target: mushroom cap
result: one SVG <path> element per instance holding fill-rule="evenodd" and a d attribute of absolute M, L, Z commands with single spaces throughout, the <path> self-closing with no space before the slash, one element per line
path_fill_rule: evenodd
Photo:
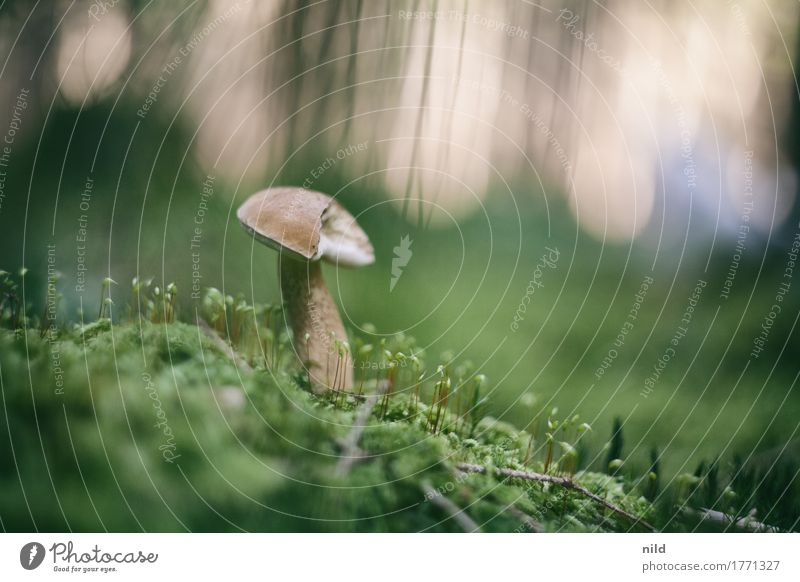
<path fill-rule="evenodd" d="M 297 187 L 273 187 L 253 194 L 237 209 L 237 216 L 244 229 L 261 242 L 296 259 L 314 261 L 322 259 L 335 264 L 350 267 L 364 266 L 374 262 L 374 250 L 367 236 L 350 213 L 333 198 L 322 193 Z"/>

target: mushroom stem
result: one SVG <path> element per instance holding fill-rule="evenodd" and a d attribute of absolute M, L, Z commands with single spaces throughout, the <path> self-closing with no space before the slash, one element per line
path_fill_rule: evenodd
<path fill-rule="evenodd" d="M 325 284 L 320 263 L 316 261 L 306 262 L 282 256 L 279 261 L 279 273 L 282 295 L 287 304 L 287 314 L 289 323 L 292 328 L 294 348 L 300 360 L 308 373 L 312 388 L 316 394 L 323 393 L 328 389 L 351 391 L 353 370 L 349 354 L 340 355 L 335 341 L 348 341 L 337 307 Z"/>

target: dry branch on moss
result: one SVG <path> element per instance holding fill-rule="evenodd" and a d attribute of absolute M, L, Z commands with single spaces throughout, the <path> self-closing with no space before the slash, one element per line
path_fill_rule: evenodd
<path fill-rule="evenodd" d="M 422 482 L 421 488 L 427 498 L 435 505 L 446 512 L 464 531 L 469 533 L 476 532 L 482 532 L 477 523 L 472 520 L 462 509 L 449 499 L 435 490 L 429 482 Z"/>
<path fill-rule="evenodd" d="M 492 472 L 502 477 L 549 483 L 574 491 L 600 504 L 610 510 L 654 532 L 658 531 L 651 524 L 595 494 L 568 477 L 562 477 L 538 473 L 505 468 L 495 468 Z M 466 473 L 472 473 L 487 474 L 487 468 L 483 465 L 460 463 L 455 467 L 460 471 Z"/>
<path fill-rule="evenodd" d="M 339 441 L 342 449 L 341 457 L 335 469 L 337 476 L 343 476 L 347 474 L 354 463 L 358 460 L 363 457 L 363 451 L 359 448 L 358 444 L 367 422 L 374 408 L 380 399 L 390 387 L 388 383 L 380 384 L 376 393 L 366 396 L 364 404 L 359 409 L 350 431 L 344 438 Z"/>
<path fill-rule="evenodd" d="M 537 533 L 543 533 L 544 531 L 543 525 L 511 503 L 504 506 L 504 511 L 506 511 L 520 521 L 527 530 Z"/>
<path fill-rule="evenodd" d="M 756 519 L 754 510 L 749 514 L 743 517 L 738 517 L 714 510 L 705 508 L 697 509 L 687 507 L 683 507 L 682 511 L 687 514 L 705 521 L 713 522 L 718 524 L 725 525 L 726 529 L 732 528 L 750 532 L 762 532 L 779 533 L 781 530 L 775 527 L 761 522 Z"/>

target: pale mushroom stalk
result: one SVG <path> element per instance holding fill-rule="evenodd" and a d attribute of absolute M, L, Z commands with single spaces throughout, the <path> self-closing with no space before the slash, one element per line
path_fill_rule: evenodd
<path fill-rule="evenodd" d="M 281 256 L 279 268 L 280 283 L 282 295 L 287 301 L 287 319 L 294 333 L 293 342 L 295 351 L 308 372 L 311 383 L 318 390 L 325 387 L 349 391 L 352 387 L 352 366 L 348 353 L 340 354 L 336 341 L 347 341 L 347 336 L 336 305 L 324 281 L 320 262 L 304 262 Z"/>
<path fill-rule="evenodd" d="M 348 212 L 334 199 L 322 193 L 294 187 L 278 187 L 261 191 L 248 198 L 238 209 L 237 216 L 243 227 L 259 241 L 279 251 L 279 275 L 283 300 L 287 306 L 287 320 L 293 331 L 293 344 L 301 363 L 307 371 L 313 390 L 318 393 L 330 389 L 352 391 L 352 363 L 348 351 L 340 349 L 347 338 L 337 307 L 324 282 L 320 260 L 344 267 L 360 267 L 374 262 L 374 251 L 367 236 Z"/>

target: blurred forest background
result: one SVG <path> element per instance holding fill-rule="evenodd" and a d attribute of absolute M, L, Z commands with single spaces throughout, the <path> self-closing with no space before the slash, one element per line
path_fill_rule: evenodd
<path fill-rule="evenodd" d="M 470 360 L 491 379 L 491 413 L 523 428 L 555 405 L 566 418 L 574 410 L 605 436 L 619 417 L 626 435 L 625 457 L 644 469 L 655 446 L 667 471 L 690 471 L 701 459 L 737 454 L 750 461 L 800 458 L 798 375 L 800 277 L 790 271 L 800 217 L 797 174 L 800 128 L 795 64 L 800 7 L 792 1 L 641 2 L 609 1 L 256 2 L 228 0 L 172 2 L 130 0 L 37 2 L 6 0 L 0 4 L 0 134 L 4 135 L 0 200 L 0 269 L 26 268 L 25 301 L 40 306 L 46 290 L 49 248 L 61 277 L 61 319 L 77 321 L 79 308 L 95 313 L 105 276 L 121 283 L 110 292 L 120 310 L 129 300 L 128 283 L 135 275 L 178 284 L 182 317 L 193 319 L 192 285 L 211 286 L 261 302 L 279 301 L 274 253 L 253 244 L 236 223 L 235 208 L 255 191 L 271 185 L 296 184 L 337 196 L 356 217 L 376 247 L 376 264 L 357 271 L 325 271 L 351 331 L 368 337 L 407 332 L 433 355 L 447 350 Z M 412 254 L 392 287 L 392 262 L 404 236 Z"/>

